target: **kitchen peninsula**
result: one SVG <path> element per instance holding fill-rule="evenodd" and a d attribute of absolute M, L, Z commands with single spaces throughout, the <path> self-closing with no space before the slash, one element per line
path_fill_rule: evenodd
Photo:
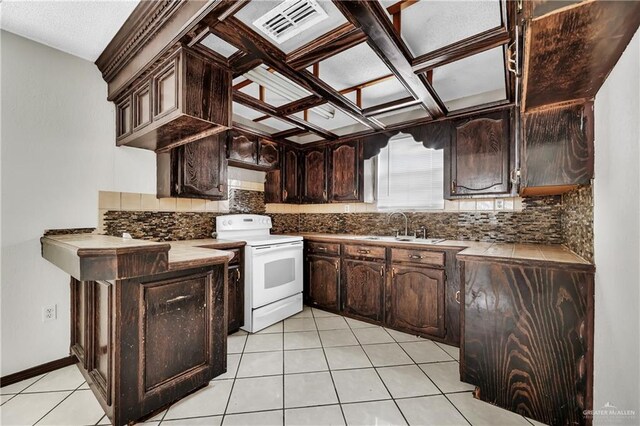
<path fill-rule="evenodd" d="M 220 250 L 88 234 L 48 235 L 42 238 L 42 256 L 71 276 L 71 351 L 79 360 L 78 366 L 108 417 L 115 425 L 126 424 L 139 419 L 183 397 L 226 371 L 227 268 L 234 253 Z"/>

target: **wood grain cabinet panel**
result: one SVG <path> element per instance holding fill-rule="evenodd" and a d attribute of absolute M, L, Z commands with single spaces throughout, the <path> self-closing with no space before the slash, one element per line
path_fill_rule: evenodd
<path fill-rule="evenodd" d="M 258 166 L 261 168 L 272 169 L 278 166 L 280 161 L 280 150 L 279 145 L 275 142 L 265 139 L 261 138 L 258 142 L 258 150 L 259 154 L 258 159 Z"/>
<path fill-rule="evenodd" d="M 593 101 L 569 104 L 524 114 L 524 135 L 521 195 L 559 194 L 580 185 L 589 184 L 593 177 L 594 165 L 594 134 Z"/>
<path fill-rule="evenodd" d="M 227 166 L 225 152 L 225 135 L 218 134 L 204 138 L 176 148 L 169 153 L 157 155 L 158 187 L 157 193 L 159 197 L 186 196 L 186 197 L 218 200 L 227 198 Z"/>
<path fill-rule="evenodd" d="M 76 280 L 75 278 L 71 278 L 70 284 L 71 292 L 71 331 L 70 335 L 71 339 L 71 353 L 75 355 L 83 366 L 87 368 L 88 364 L 85 355 L 88 342 L 88 328 L 89 324 L 88 319 L 88 282 Z"/>
<path fill-rule="evenodd" d="M 445 336 L 445 278 L 443 270 L 407 265 L 392 265 L 391 278 L 388 282 L 387 293 L 387 310 L 386 323 L 394 328 L 403 330 L 410 333 L 424 335 L 431 335 L 441 337 Z"/>
<path fill-rule="evenodd" d="M 367 260 L 380 260 L 384 261 L 386 257 L 386 251 L 385 247 L 366 245 L 344 244 L 344 254 L 346 257 L 366 259 Z"/>
<path fill-rule="evenodd" d="M 343 263 L 342 310 L 349 315 L 379 322 L 383 321 L 384 313 L 384 303 L 385 263 L 344 259 Z"/>
<path fill-rule="evenodd" d="M 267 172 L 265 178 L 264 203 L 283 203 L 283 185 L 281 177 L 282 175 L 280 168 L 272 171 Z"/>
<path fill-rule="evenodd" d="M 512 139 L 511 120 L 511 110 L 505 110 L 499 112 L 481 115 L 455 121 L 452 137 L 448 165 L 445 159 L 445 166 L 449 166 L 449 179 L 445 179 L 445 198 L 451 198 L 481 194 L 504 194 L 510 191 L 510 148 Z"/>
<path fill-rule="evenodd" d="M 300 194 L 300 182 L 299 159 L 298 151 L 292 148 L 287 147 L 284 149 L 283 162 L 281 171 L 282 185 L 282 201 L 285 203 L 299 203 L 301 199 Z"/>
<path fill-rule="evenodd" d="M 111 283 L 103 281 L 92 281 L 88 283 L 90 287 L 91 313 L 91 346 L 89 366 L 89 373 L 97 386 L 98 391 L 105 397 L 107 404 L 111 404 L 112 370 L 113 361 L 112 344 L 113 310 L 113 294 L 114 288 Z"/>
<path fill-rule="evenodd" d="M 475 397 L 547 424 L 590 424 L 590 419 L 585 418 L 584 411 L 592 409 L 593 361 L 593 273 L 563 265 L 502 263 L 493 261 L 465 261 L 463 265 L 464 286 L 463 301 L 463 334 L 461 350 L 461 380 L 477 386 Z"/>
<path fill-rule="evenodd" d="M 126 94 L 115 94 L 116 108 L 117 145 L 123 145 L 163 152 L 191 142 L 204 136 L 223 132 L 231 127 L 231 92 L 232 88 L 230 71 L 203 56 L 198 52 L 187 47 L 179 47 L 169 57 L 163 58 L 141 71 L 141 77 L 134 81 Z"/>
<path fill-rule="evenodd" d="M 363 175 L 364 161 L 362 144 L 359 140 L 330 146 L 329 158 L 330 180 L 330 189 L 329 200 L 332 202 L 348 202 L 363 201 L 364 197 L 363 193 L 364 187 Z"/>
<path fill-rule="evenodd" d="M 334 311 L 338 311 L 340 306 L 339 302 L 340 282 L 340 257 L 335 257 L 312 255 L 307 256 L 308 303 L 314 306 Z"/>
<path fill-rule="evenodd" d="M 228 154 L 227 156 L 231 165 L 242 165 L 246 164 L 251 165 L 255 165 L 258 159 L 257 146 L 258 142 L 257 137 L 233 130 L 228 132 Z"/>
<path fill-rule="evenodd" d="M 302 201 L 306 203 L 324 203 L 328 201 L 327 186 L 328 174 L 327 151 L 325 147 L 307 149 L 302 152 Z"/>
<path fill-rule="evenodd" d="M 244 323 L 244 283 L 240 265 L 229 266 L 228 275 L 228 333 L 230 334 L 240 329 L 240 328 Z"/>

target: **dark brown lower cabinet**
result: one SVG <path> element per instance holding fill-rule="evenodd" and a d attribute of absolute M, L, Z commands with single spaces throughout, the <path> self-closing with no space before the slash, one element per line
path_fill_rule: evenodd
<path fill-rule="evenodd" d="M 236 264 L 237 265 L 230 265 L 228 271 L 228 333 L 230 334 L 240 329 L 244 323 L 244 281 L 242 275 L 242 269 L 240 265 Z"/>
<path fill-rule="evenodd" d="M 71 278 L 72 311 L 71 350 L 80 360 L 79 367 L 113 425 L 129 424 L 175 401 L 226 371 L 226 344 L 227 326 L 225 318 L 226 266 L 221 264 L 211 266 L 115 281 L 81 281 Z"/>
<path fill-rule="evenodd" d="M 593 322 L 594 276 L 592 267 L 579 267 L 567 264 L 524 263 L 468 260 L 462 264 L 464 281 L 461 358 L 460 362 L 461 380 L 476 385 L 475 397 L 542 422 L 551 425 L 590 424 L 592 420 L 584 415 L 584 410 L 592 410 L 593 368 Z"/>
<path fill-rule="evenodd" d="M 445 333 L 445 275 L 443 270 L 412 265 L 404 265 L 392 264 L 391 278 L 387 283 L 387 307 L 386 324 L 393 328 L 415 334 L 443 337 Z"/>
<path fill-rule="evenodd" d="M 385 263 L 359 260 L 343 259 L 342 310 L 349 315 L 375 321 L 383 321 L 384 305 Z"/>
<path fill-rule="evenodd" d="M 336 257 L 313 255 L 307 256 L 307 268 L 308 296 L 307 301 L 310 305 L 334 311 L 339 311 L 340 269 L 340 258 Z"/>

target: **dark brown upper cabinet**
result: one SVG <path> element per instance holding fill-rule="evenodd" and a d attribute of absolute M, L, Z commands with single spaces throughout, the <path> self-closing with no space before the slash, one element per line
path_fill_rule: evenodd
<path fill-rule="evenodd" d="M 453 121 L 450 149 L 445 159 L 445 198 L 467 197 L 477 195 L 486 195 L 508 194 L 510 190 L 510 149 L 513 138 L 510 109 Z"/>
<path fill-rule="evenodd" d="M 293 148 L 285 147 L 283 154 L 283 159 L 281 167 L 282 191 L 282 202 L 287 203 L 299 203 L 301 199 L 300 192 L 300 172 L 299 151 Z"/>
<path fill-rule="evenodd" d="M 352 202 L 364 200 L 364 193 L 363 170 L 364 166 L 363 147 L 361 141 L 353 141 L 329 146 L 329 168 L 330 172 L 329 187 L 329 200 L 332 202 Z"/>
<path fill-rule="evenodd" d="M 231 126 L 231 92 L 232 88 L 230 71 L 198 53 L 186 47 L 180 47 L 167 58 L 153 64 L 142 72 L 143 77 L 138 79 L 124 90 L 114 96 L 116 107 L 116 142 L 118 146 L 123 145 L 153 150 L 167 151 L 171 149 L 208 135 L 222 132 Z"/>
<path fill-rule="evenodd" d="M 302 162 L 301 166 L 302 176 L 302 202 L 307 203 L 326 203 L 328 200 L 327 186 L 328 182 L 328 170 L 327 151 L 326 147 L 309 148 L 302 151 Z"/>
<path fill-rule="evenodd" d="M 246 132 L 234 130 L 228 132 L 228 144 L 227 155 L 230 165 L 237 167 L 265 171 L 271 170 L 279 165 L 280 157 L 280 148 L 277 143 Z"/>
<path fill-rule="evenodd" d="M 582 102 L 548 108 L 524 114 L 524 140 L 522 152 L 522 178 L 520 190 L 521 195 L 547 195 L 563 193 L 579 185 L 589 184 L 594 172 L 594 126 L 592 101 Z"/>
<path fill-rule="evenodd" d="M 225 153 L 225 134 L 209 136 L 174 149 L 170 152 L 158 154 L 157 159 L 157 167 L 158 197 L 179 197 L 218 200 L 227 198 L 227 163 Z"/>
<path fill-rule="evenodd" d="M 277 170 L 270 171 L 266 173 L 265 183 L 264 200 L 265 203 L 283 203 L 283 197 L 282 178 L 281 180 L 282 173 L 280 169 L 275 169 Z"/>

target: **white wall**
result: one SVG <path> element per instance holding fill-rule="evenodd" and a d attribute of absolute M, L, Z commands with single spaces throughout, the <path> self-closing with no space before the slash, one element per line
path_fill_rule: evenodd
<path fill-rule="evenodd" d="M 621 410 L 635 410 L 636 416 L 623 419 L 600 417 L 594 418 L 595 424 L 610 424 L 615 422 L 637 425 L 640 421 L 640 171 L 640 36 L 637 32 L 623 55 L 596 96 L 595 113 L 594 247 L 596 268 L 595 299 L 594 409 L 601 409 L 607 401 Z"/>
<path fill-rule="evenodd" d="M 6 32 L 1 33 L 1 94 L 2 98 L 1 163 L 2 248 L 1 291 L 2 376 L 66 356 L 69 352 L 69 276 L 41 258 L 39 238 L 46 228 L 95 227 L 97 223 L 98 190 L 155 193 L 155 155 L 150 151 L 115 147 L 115 119 L 114 106 L 106 100 L 107 94 L 106 86 L 96 66 L 92 63 Z M 49 304 L 58 304 L 58 320 L 46 323 L 41 322 L 41 307 Z"/>

